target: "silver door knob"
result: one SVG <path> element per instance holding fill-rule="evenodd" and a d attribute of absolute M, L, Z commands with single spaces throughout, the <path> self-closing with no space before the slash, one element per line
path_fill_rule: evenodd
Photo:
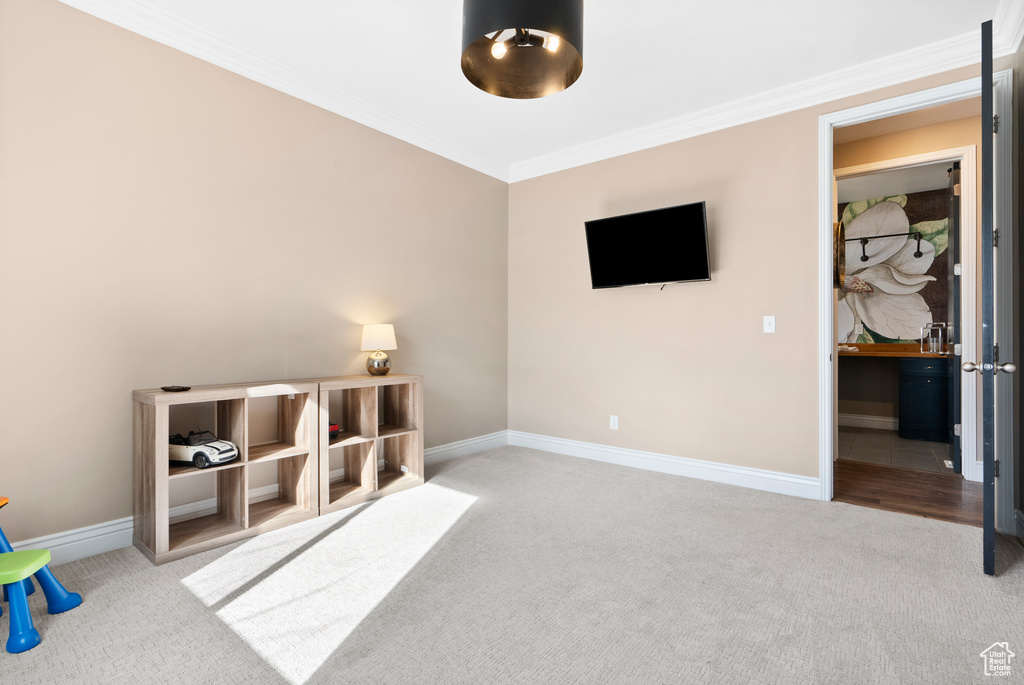
<path fill-rule="evenodd" d="M 995 364 L 994 367 L 996 374 L 1000 371 L 1009 374 L 1015 373 L 1017 367 L 1015 364 L 1007 362 L 1003 364 Z M 977 370 L 981 370 L 984 366 L 971 362 L 965 362 L 961 364 L 961 369 L 965 372 L 973 372 Z M 984 365 L 985 369 L 993 368 L 993 365 Z"/>

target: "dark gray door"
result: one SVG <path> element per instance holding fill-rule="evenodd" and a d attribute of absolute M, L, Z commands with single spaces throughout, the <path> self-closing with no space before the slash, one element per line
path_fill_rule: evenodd
<path fill-rule="evenodd" d="M 995 523 L 995 381 L 996 368 L 994 329 L 994 207 L 993 202 L 994 180 L 994 155 L 993 124 L 994 123 L 992 21 L 982 23 L 981 95 L 982 101 L 982 186 L 979 200 L 982 206 L 981 247 L 981 322 L 982 328 L 981 369 L 969 362 L 964 364 L 964 371 L 978 370 L 982 376 L 981 402 L 982 406 L 983 469 L 984 502 L 983 507 L 983 573 L 994 575 L 996 538 Z"/>

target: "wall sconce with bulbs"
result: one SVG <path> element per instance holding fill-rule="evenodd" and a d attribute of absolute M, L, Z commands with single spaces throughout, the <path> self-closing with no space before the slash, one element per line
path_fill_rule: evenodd
<path fill-rule="evenodd" d="M 363 326 L 361 345 L 361 351 L 372 351 L 367 360 L 367 372 L 372 375 L 386 375 L 390 370 L 391 366 L 389 357 L 383 350 L 397 350 L 396 338 L 392 324 L 372 324 Z"/>

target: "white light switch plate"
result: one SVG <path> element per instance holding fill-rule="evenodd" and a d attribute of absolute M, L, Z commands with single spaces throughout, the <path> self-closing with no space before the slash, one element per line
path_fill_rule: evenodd
<path fill-rule="evenodd" d="M 775 333 L 776 327 L 775 316 L 763 316 L 763 333 Z"/>

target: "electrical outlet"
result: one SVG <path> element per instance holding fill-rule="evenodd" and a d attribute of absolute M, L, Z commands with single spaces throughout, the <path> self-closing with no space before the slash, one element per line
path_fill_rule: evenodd
<path fill-rule="evenodd" d="M 610 430 L 618 430 L 619 424 L 618 417 L 615 415 L 610 415 Z"/>
<path fill-rule="evenodd" d="M 763 333 L 774 333 L 776 330 L 775 316 L 763 316 Z"/>

